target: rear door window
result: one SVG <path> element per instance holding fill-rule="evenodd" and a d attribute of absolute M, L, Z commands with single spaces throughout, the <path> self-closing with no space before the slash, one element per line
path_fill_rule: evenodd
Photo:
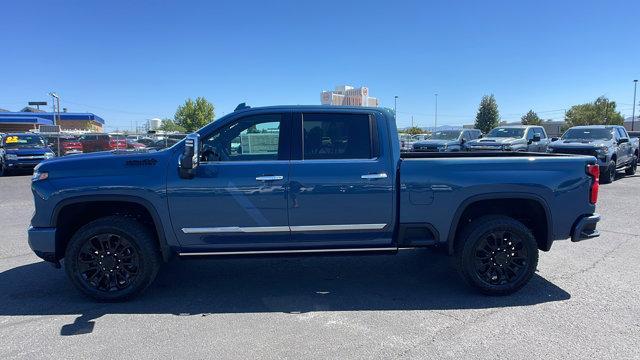
<path fill-rule="evenodd" d="M 303 159 L 369 159 L 373 157 L 371 120 L 368 114 L 350 114 L 332 113 L 314 114 L 303 114 Z"/>

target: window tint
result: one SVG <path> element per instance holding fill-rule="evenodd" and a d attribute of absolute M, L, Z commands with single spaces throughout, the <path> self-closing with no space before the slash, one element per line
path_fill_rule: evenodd
<path fill-rule="evenodd" d="M 265 114 L 245 117 L 221 129 L 220 129 L 202 142 L 202 161 L 246 161 L 275 160 L 279 159 L 280 132 L 282 119 L 280 114 Z"/>
<path fill-rule="evenodd" d="M 625 132 L 622 128 L 619 127 L 617 128 L 616 129 L 618 133 L 620 138 L 624 138 L 628 137 Z"/>
<path fill-rule="evenodd" d="M 541 140 L 546 138 L 546 135 L 542 128 L 534 128 L 535 133 L 540 135 Z"/>
<path fill-rule="evenodd" d="M 534 136 L 535 130 L 534 132 L 534 128 L 529 128 L 527 131 L 527 140 L 532 140 Z"/>
<path fill-rule="evenodd" d="M 303 114 L 303 137 L 304 159 L 367 159 L 372 158 L 372 152 L 370 123 L 369 116 L 365 114 Z"/>

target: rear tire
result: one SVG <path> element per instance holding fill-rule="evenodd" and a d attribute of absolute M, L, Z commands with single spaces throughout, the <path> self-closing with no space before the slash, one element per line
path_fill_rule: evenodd
<path fill-rule="evenodd" d="M 66 274 L 77 289 L 85 295 L 99 301 L 121 301 L 129 299 L 138 294 L 148 287 L 155 278 L 161 264 L 161 255 L 154 237 L 147 228 L 135 220 L 119 216 L 110 216 L 95 220 L 81 227 L 73 236 L 67 246 L 64 263 Z"/>
<path fill-rule="evenodd" d="M 608 163 L 607 170 L 602 173 L 600 177 L 600 183 L 604 184 L 608 184 L 614 181 L 616 173 L 616 162 L 612 160 Z"/>
<path fill-rule="evenodd" d="M 635 155 L 634 157 L 631 164 L 625 169 L 625 174 L 628 175 L 633 175 L 636 173 L 637 167 L 637 163 L 638 159 Z"/>
<path fill-rule="evenodd" d="M 456 243 L 455 252 L 455 258 L 456 266 L 462 278 L 471 286 L 484 294 L 498 296 L 511 294 L 519 290 L 529 282 L 535 271 L 538 260 L 538 249 L 536 241 L 530 230 L 522 223 L 508 216 L 491 215 L 477 218 L 465 228 Z"/>

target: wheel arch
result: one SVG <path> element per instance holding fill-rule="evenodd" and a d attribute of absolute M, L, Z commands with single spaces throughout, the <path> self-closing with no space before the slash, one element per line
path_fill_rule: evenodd
<path fill-rule="evenodd" d="M 537 206 L 534 210 L 534 217 L 544 221 L 544 225 L 536 224 L 524 224 L 533 229 L 539 249 L 545 251 L 549 250 L 553 241 L 553 224 L 550 209 L 545 199 L 538 195 L 527 193 L 490 193 L 472 196 L 464 200 L 458 207 L 454 215 L 448 234 L 447 241 L 448 253 L 453 256 L 456 240 L 469 216 L 472 215 L 475 210 L 486 209 L 489 210 L 481 215 L 500 214 L 510 216 L 519 220 L 514 214 L 522 214 L 513 209 L 518 209 L 517 205 L 528 204 Z M 501 205 L 509 205 L 502 209 L 498 208 Z"/>
<path fill-rule="evenodd" d="M 63 200 L 57 204 L 52 213 L 51 224 L 55 225 L 57 230 L 56 235 L 56 257 L 62 258 L 65 250 L 66 244 L 72 235 L 78 228 L 92 220 L 105 216 L 114 214 L 113 209 L 117 206 L 123 206 L 124 213 L 133 210 L 145 211 L 141 215 L 148 217 L 150 228 L 156 237 L 164 261 L 167 261 L 171 255 L 171 251 L 167 241 L 161 218 L 156 209 L 151 202 L 141 197 L 129 195 L 89 195 L 69 198 Z M 60 228 L 60 222 L 65 216 L 87 210 L 83 217 Z M 96 213 L 89 213 L 90 209 Z"/>

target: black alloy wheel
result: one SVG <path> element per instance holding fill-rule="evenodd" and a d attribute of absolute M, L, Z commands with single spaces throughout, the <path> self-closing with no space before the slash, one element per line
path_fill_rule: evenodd
<path fill-rule="evenodd" d="M 80 292 L 98 301 L 120 301 L 128 299 L 138 294 L 148 287 L 154 279 L 160 267 L 162 260 L 157 240 L 149 228 L 132 218 L 120 216 L 108 216 L 90 222 L 79 229 L 72 237 L 67 246 L 64 260 L 65 270 L 69 279 Z"/>
<path fill-rule="evenodd" d="M 517 281 L 526 274 L 527 258 L 527 250 L 523 245 L 523 241 L 518 235 L 506 230 L 495 230 L 485 234 L 482 240 L 478 242 L 475 253 L 476 260 L 475 265 L 476 273 L 478 277 L 490 285 L 503 285 Z"/>
<path fill-rule="evenodd" d="M 85 242 L 77 256 L 78 270 L 81 280 L 88 286 L 100 291 L 109 292 L 123 290 L 130 286 L 134 281 L 140 270 L 139 258 L 136 250 L 130 242 L 122 236 L 114 234 L 105 233 L 94 236 Z"/>
<path fill-rule="evenodd" d="M 488 215 L 474 219 L 462 229 L 456 241 L 454 259 L 459 272 L 463 279 L 470 285 L 481 292 L 488 295 L 507 295 L 517 291 L 527 284 L 534 274 L 538 260 L 538 245 L 532 231 L 521 222 L 510 217 L 502 215 Z"/>

